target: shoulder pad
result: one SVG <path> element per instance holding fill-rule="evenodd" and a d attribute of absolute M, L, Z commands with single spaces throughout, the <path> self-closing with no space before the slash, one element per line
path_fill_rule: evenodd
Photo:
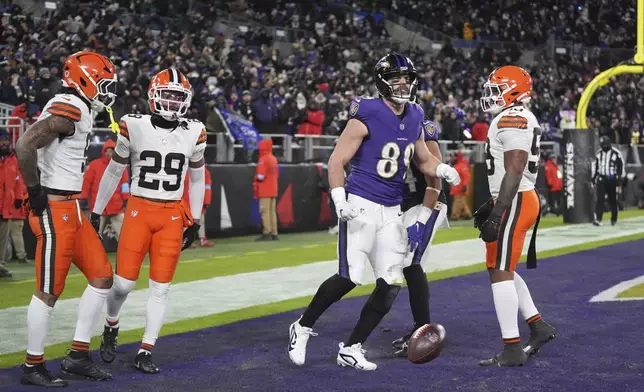
<path fill-rule="evenodd" d="M 82 107 L 83 109 L 84 102 L 79 98 L 73 95 L 67 94 L 57 94 L 48 102 L 48 106 L 46 111 L 52 115 L 60 116 L 68 119 L 74 122 L 79 122 L 83 113 Z"/>

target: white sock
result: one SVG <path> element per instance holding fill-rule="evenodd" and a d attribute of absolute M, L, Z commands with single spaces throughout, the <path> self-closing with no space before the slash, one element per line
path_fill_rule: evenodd
<path fill-rule="evenodd" d="M 88 284 L 82 296 L 81 296 L 78 308 L 78 315 L 74 340 L 76 342 L 89 343 L 97 321 L 101 313 L 110 289 L 104 289 L 96 288 Z"/>
<path fill-rule="evenodd" d="M 146 313 L 146 326 L 142 341 L 142 345 L 147 345 L 154 346 L 159 335 L 161 327 L 162 327 L 167 306 L 169 289 L 170 283 L 159 283 L 150 279 L 149 297 L 148 299 Z M 149 351 L 142 348 L 138 352 Z"/>
<path fill-rule="evenodd" d="M 528 287 L 525 282 L 522 278 L 518 273 L 514 272 L 514 282 L 518 298 L 519 309 L 524 319 L 528 320 L 539 314 L 539 313 L 533 301 Z"/>
<path fill-rule="evenodd" d="M 504 340 L 511 339 L 515 339 L 519 337 L 519 333 L 517 316 L 518 312 L 518 298 L 515 286 L 513 280 L 494 283 L 492 285 L 493 297 L 497 316 L 501 330 L 502 336 Z"/>
<path fill-rule="evenodd" d="M 27 355 L 30 362 L 39 362 L 44 354 L 45 341 L 48 334 L 53 308 L 49 306 L 35 296 L 32 296 L 28 309 L 27 317 L 28 339 Z M 33 366 L 33 364 L 27 364 L 27 366 Z"/>
<path fill-rule="evenodd" d="M 119 328 L 119 317 L 120 311 L 129 293 L 134 288 L 136 281 L 126 279 L 118 275 L 114 275 L 114 282 L 112 288 L 108 294 L 106 303 L 107 305 L 106 326 L 113 328 Z"/>

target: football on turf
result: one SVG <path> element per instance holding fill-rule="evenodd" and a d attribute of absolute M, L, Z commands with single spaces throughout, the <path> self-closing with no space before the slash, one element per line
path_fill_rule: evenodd
<path fill-rule="evenodd" d="M 425 325 L 417 329 L 412 335 L 409 341 L 408 352 L 408 360 L 415 364 L 421 364 L 429 362 L 438 357 L 442 349 L 446 334 L 445 328 L 439 324 L 425 324 Z"/>

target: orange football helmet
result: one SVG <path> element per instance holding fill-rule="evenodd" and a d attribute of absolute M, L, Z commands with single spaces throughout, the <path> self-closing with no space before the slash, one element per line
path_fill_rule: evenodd
<path fill-rule="evenodd" d="M 489 75 L 488 80 L 484 85 L 484 92 L 480 100 L 481 108 L 486 112 L 505 108 L 515 104 L 529 101 L 532 93 L 532 80 L 527 71 L 520 67 L 516 66 L 503 66 L 496 69 Z"/>
<path fill-rule="evenodd" d="M 75 89 L 81 96 L 85 98 L 97 109 L 103 109 L 112 105 L 116 99 L 117 85 L 118 81 L 114 66 L 108 58 L 98 53 L 86 51 L 81 51 L 71 55 L 66 59 L 63 70 L 62 86 Z"/>
<path fill-rule="evenodd" d="M 186 77 L 179 71 L 173 68 L 169 68 L 161 71 L 154 76 L 150 83 L 148 93 L 149 105 L 151 112 L 159 115 L 168 120 L 173 121 L 181 117 L 185 116 L 190 106 L 193 93 L 191 85 Z"/>

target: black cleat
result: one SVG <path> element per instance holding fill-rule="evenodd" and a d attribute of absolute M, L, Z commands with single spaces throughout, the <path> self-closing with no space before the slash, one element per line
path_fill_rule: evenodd
<path fill-rule="evenodd" d="M 68 385 L 68 382 L 57 377 L 47 370 L 44 364 L 35 365 L 30 367 L 23 364 L 22 367 L 22 373 L 20 381 L 22 385 L 32 385 L 51 388 L 64 387 Z"/>
<path fill-rule="evenodd" d="M 402 337 L 397 339 L 392 342 L 392 346 L 397 350 L 400 350 L 407 346 L 408 342 L 416 328 L 412 328 L 414 329 L 409 330 L 409 332 Z"/>
<path fill-rule="evenodd" d="M 407 340 L 405 341 L 404 341 L 400 347 L 394 354 L 395 357 L 402 358 L 408 358 L 408 347 L 409 341 Z"/>
<path fill-rule="evenodd" d="M 556 337 L 556 329 L 541 319 L 530 324 L 531 331 L 531 335 L 527 343 L 523 349 L 526 354 L 530 357 L 536 355 L 541 348 Z"/>
<path fill-rule="evenodd" d="M 118 328 L 113 328 L 105 326 L 101 341 L 100 350 L 100 355 L 102 359 L 105 363 L 109 363 L 113 362 L 116 356 L 116 352 L 118 337 Z"/>
<path fill-rule="evenodd" d="M 143 351 L 145 352 L 138 353 L 134 360 L 134 367 L 138 370 L 144 373 L 149 374 L 155 374 L 160 372 L 159 368 L 152 362 L 151 353 Z"/>
<path fill-rule="evenodd" d="M 61 363 L 61 376 L 65 378 L 74 379 L 87 379 L 97 381 L 102 381 L 111 380 L 112 378 L 111 374 L 99 367 L 91 358 L 88 351 L 85 355 L 79 358 L 73 358 L 70 353 L 65 357 Z"/>
<path fill-rule="evenodd" d="M 504 348 L 502 353 L 494 355 L 492 358 L 480 361 L 480 366 L 502 366 L 504 367 L 521 366 L 527 361 L 528 357 L 526 353 L 523 350 L 520 343 L 514 343 L 510 344 L 504 344 Z"/>

